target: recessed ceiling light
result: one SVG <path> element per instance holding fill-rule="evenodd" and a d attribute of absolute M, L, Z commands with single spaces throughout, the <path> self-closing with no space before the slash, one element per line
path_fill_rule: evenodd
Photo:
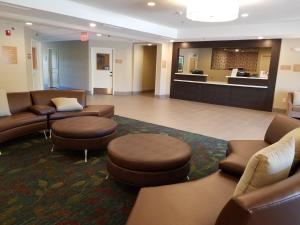
<path fill-rule="evenodd" d="M 24 23 L 28 26 L 32 26 L 34 24 L 30 22 L 28 22 Z"/>
<path fill-rule="evenodd" d="M 245 18 L 249 16 L 249 14 L 248 13 L 244 13 L 240 15 L 242 16 L 241 17 Z"/>
<path fill-rule="evenodd" d="M 149 42 L 148 46 L 152 46 L 151 42 L 150 44 Z"/>
<path fill-rule="evenodd" d="M 97 26 L 95 23 L 90 23 L 89 26 L 93 28 Z"/>
<path fill-rule="evenodd" d="M 154 2 L 148 2 L 147 5 L 151 7 L 157 6 L 156 5 L 156 3 Z"/>
<path fill-rule="evenodd" d="M 235 52 L 239 52 L 240 50 L 239 49 L 235 49 Z"/>
<path fill-rule="evenodd" d="M 102 35 L 103 34 L 97 33 L 96 36 L 101 37 Z"/>
<path fill-rule="evenodd" d="M 175 40 L 170 40 L 171 43 L 175 42 L 173 41 Z"/>
<path fill-rule="evenodd" d="M 260 40 L 265 38 L 262 36 L 261 36 L 257 38 L 260 39 Z"/>

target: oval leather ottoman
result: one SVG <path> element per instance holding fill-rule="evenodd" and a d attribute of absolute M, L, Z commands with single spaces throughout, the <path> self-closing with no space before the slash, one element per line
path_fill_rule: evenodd
<path fill-rule="evenodd" d="M 92 150 L 106 149 L 108 144 L 113 138 L 115 134 L 117 123 L 110 119 L 100 117 L 92 116 L 84 116 L 80 117 L 69 118 L 57 121 L 53 123 L 52 128 L 52 141 L 54 145 L 68 150 L 85 150 L 85 161 L 87 161 L 87 151 Z"/>
<path fill-rule="evenodd" d="M 132 134 L 117 138 L 110 142 L 108 146 L 108 163 L 107 167 L 109 172 L 116 180 L 130 185 L 140 187 L 164 185 L 179 182 L 185 180 L 190 170 L 191 149 L 189 145 L 175 138 L 166 135 L 154 134 Z"/>

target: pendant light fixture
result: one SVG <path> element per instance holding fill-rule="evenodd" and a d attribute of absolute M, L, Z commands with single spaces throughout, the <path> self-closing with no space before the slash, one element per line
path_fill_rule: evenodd
<path fill-rule="evenodd" d="M 186 14 L 188 19 L 195 21 L 204 22 L 223 22 L 232 21 L 238 18 L 239 16 L 239 0 L 187 0 L 187 10 Z"/>

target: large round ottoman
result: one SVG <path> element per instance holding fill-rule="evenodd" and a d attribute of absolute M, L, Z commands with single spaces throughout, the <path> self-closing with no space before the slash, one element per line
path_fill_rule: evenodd
<path fill-rule="evenodd" d="M 53 123 L 52 128 L 52 139 L 53 145 L 68 150 L 85 150 L 85 162 L 87 162 L 87 154 L 89 150 L 93 150 L 106 149 L 108 144 L 113 138 L 115 134 L 117 123 L 110 119 L 100 117 L 92 116 L 85 116 L 79 117 L 69 118 L 57 121 Z"/>
<path fill-rule="evenodd" d="M 118 181 L 131 185 L 139 187 L 150 186 L 154 186 L 174 183 L 182 181 L 187 178 L 190 169 L 191 147 L 187 144 L 175 138 L 166 135 L 152 134 L 132 134 L 117 138 L 110 142 L 108 146 L 108 162 L 107 166 L 109 174 Z"/>

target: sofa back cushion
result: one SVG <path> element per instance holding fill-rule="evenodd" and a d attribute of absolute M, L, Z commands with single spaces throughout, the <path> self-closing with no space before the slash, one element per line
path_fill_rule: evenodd
<path fill-rule="evenodd" d="M 295 152 L 295 140 L 293 136 L 285 138 L 276 143 L 265 148 L 254 154 L 249 161 L 243 174 L 238 184 L 234 193 L 234 196 L 239 196 L 244 194 L 275 183 L 283 180 L 288 177 L 294 160 Z"/>
<path fill-rule="evenodd" d="M 22 112 L 29 111 L 29 109 L 32 105 L 32 101 L 31 99 L 30 92 L 16 92 L 14 93 L 8 93 L 7 96 L 10 109 L 11 113 L 13 114 Z"/>
<path fill-rule="evenodd" d="M 284 136 L 291 131 L 299 127 L 300 127 L 300 121 L 295 119 L 293 119 L 283 115 L 276 115 L 275 117 L 268 128 L 265 137 L 265 141 L 269 143 L 269 144 L 273 144 L 277 142 Z"/>
<path fill-rule="evenodd" d="M 86 106 L 86 94 L 84 90 L 45 90 L 43 91 L 35 91 L 31 92 L 32 99 L 34 104 L 37 105 L 45 105 L 54 106 L 54 105 L 51 100 L 51 99 L 63 97 L 68 98 L 77 98 L 78 102 L 84 107 Z"/>

